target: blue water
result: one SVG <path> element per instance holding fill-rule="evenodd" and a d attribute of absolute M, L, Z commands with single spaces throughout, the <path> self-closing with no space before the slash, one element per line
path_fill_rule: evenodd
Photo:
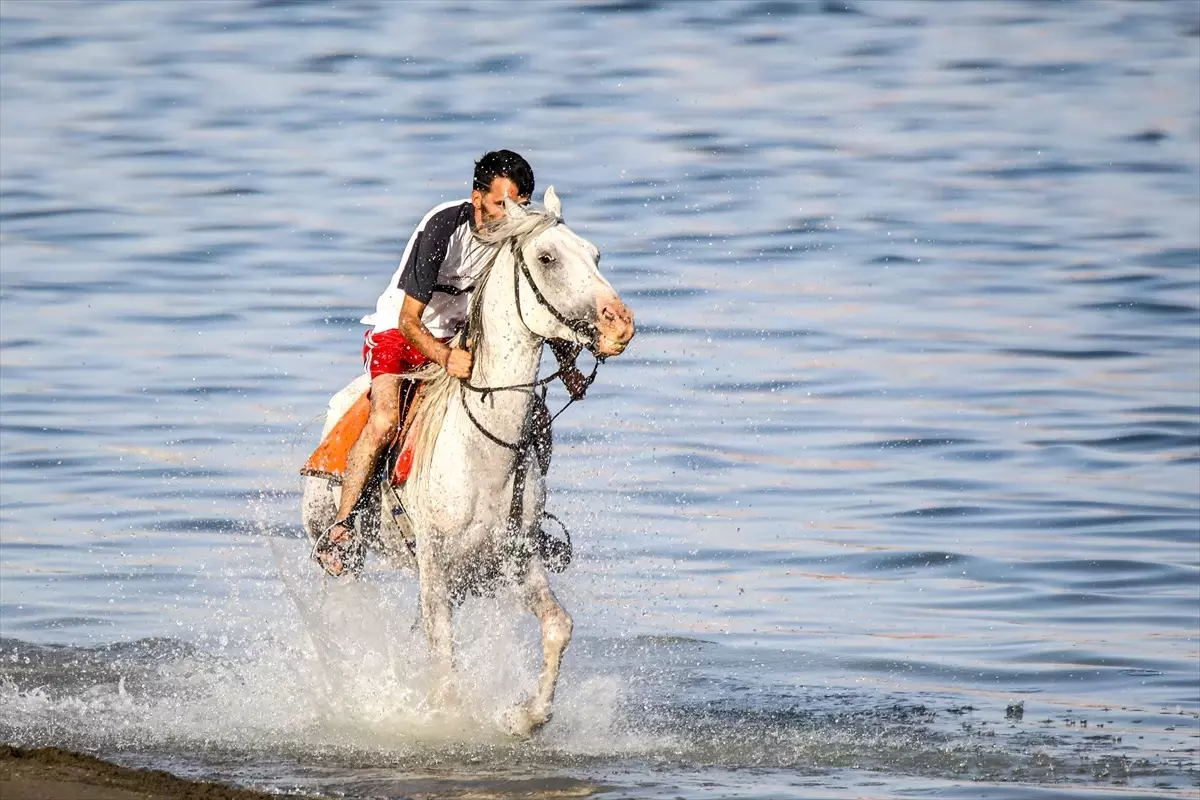
<path fill-rule="evenodd" d="M 1195 2 L 564 2 L 4 2 L 0 17 L 0 733 L 7 742 L 71 746 L 124 762 L 266 787 L 364 798 L 422 793 L 627 797 L 1194 797 L 1200 785 L 1200 9 Z M 473 158 L 496 146 L 520 150 L 563 198 L 567 221 L 603 251 L 603 270 L 638 316 L 639 337 L 557 425 L 550 506 L 574 531 L 577 561 L 554 585 L 577 621 L 554 720 L 532 743 L 512 742 L 487 721 L 537 678 L 535 626 L 505 598 L 464 608 L 457 631 L 472 714 L 446 716 L 425 703 L 412 579 L 373 568 L 357 586 L 323 586 L 300 538 L 298 466 L 316 442 L 327 397 L 357 373 L 361 326 L 417 221 L 434 203 L 465 195 Z"/>

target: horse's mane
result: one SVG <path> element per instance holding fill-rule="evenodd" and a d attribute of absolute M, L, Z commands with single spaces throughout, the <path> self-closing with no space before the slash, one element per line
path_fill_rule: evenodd
<path fill-rule="evenodd" d="M 523 209 L 524 213 L 518 215 L 510 214 L 492 221 L 477 229 L 473 233 L 475 240 L 486 245 L 501 245 L 512 240 L 523 246 L 530 238 L 537 235 L 561 221 L 558 216 L 541 206 L 528 206 Z"/>
<path fill-rule="evenodd" d="M 482 336 L 482 301 L 485 287 L 504 247 L 510 244 L 521 247 L 534 237 L 560 222 L 559 217 L 540 206 L 532 206 L 519 215 L 509 214 L 472 231 L 473 241 L 470 256 L 485 260 L 476 279 L 469 306 L 467 332 L 460 331 L 449 343 L 451 347 L 462 347 L 467 343 L 476 356 L 481 352 Z M 435 443 L 441 431 L 450 400 L 460 389 L 460 380 L 449 375 L 439 364 L 431 363 L 405 376 L 411 379 L 426 381 L 424 391 L 420 393 L 412 429 L 408 435 L 414 448 L 413 477 L 428 475 Z M 463 342 L 468 335 L 470 341 Z"/>

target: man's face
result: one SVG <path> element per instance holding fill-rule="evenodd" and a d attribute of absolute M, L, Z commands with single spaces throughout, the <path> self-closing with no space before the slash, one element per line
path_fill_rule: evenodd
<path fill-rule="evenodd" d="M 527 203 L 530 198 L 519 196 L 517 186 L 514 182 L 507 178 L 497 177 L 492 182 L 487 193 L 475 189 L 472 193 L 472 201 L 476 211 L 476 223 L 482 225 L 505 216 L 504 199 L 507 198 L 519 203 Z"/>

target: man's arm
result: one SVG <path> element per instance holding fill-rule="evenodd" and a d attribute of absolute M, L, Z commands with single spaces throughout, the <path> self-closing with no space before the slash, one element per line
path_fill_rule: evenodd
<path fill-rule="evenodd" d="M 427 304 L 432 298 L 440 269 L 445 259 L 453 233 L 471 210 L 469 203 L 457 206 L 448 206 L 427 216 L 414 236 L 406 264 L 399 280 L 398 288 L 405 293 L 398 324 L 399 330 L 421 354 L 445 368 L 450 375 L 462 379 L 469 379 L 472 365 L 470 353 L 460 349 L 453 349 L 434 338 L 421 320 Z"/>
<path fill-rule="evenodd" d="M 427 304 L 406 294 L 401 309 L 398 328 L 405 337 L 422 355 L 445 368 L 451 376 L 465 380 L 471 378 L 472 358 L 470 351 L 450 347 L 433 336 L 422 322 L 422 315 Z"/>

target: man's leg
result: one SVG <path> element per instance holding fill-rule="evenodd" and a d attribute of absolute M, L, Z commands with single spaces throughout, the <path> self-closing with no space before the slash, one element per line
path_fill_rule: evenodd
<path fill-rule="evenodd" d="M 349 452 L 342 486 L 341 499 L 335 523 L 329 534 L 329 541 L 336 544 L 348 542 L 353 534 L 352 527 L 344 522 L 354 509 L 379 456 L 391 442 L 396 434 L 398 424 L 400 376 L 395 374 L 380 374 L 371 381 L 370 412 L 367 423 Z M 341 574 L 343 564 L 335 551 L 326 551 L 322 558 L 322 564 L 335 574 Z"/>

